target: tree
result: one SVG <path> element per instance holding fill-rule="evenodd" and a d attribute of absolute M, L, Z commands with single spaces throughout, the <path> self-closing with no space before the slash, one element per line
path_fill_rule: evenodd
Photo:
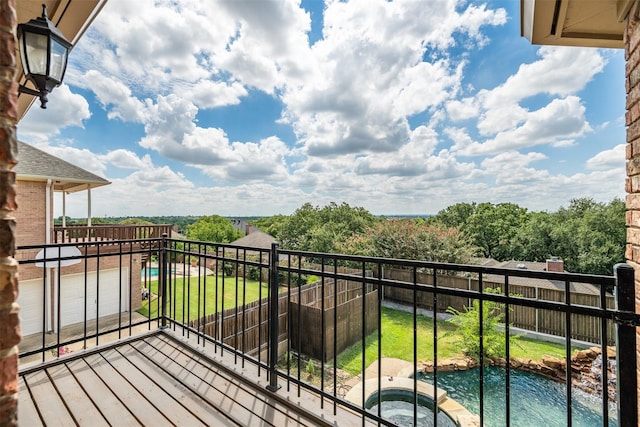
<path fill-rule="evenodd" d="M 262 231 L 278 239 L 281 232 L 281 229 L 287 218 L 287 216 L 279 214 L 269 217 L 261 218 L 251 221 L 252 226 L 253 225 Z"/>
<path fill-rule="evenodd" d="M 567 208 L 562 207 L 553 213 L 541 212 L 529 214 L 528 218 L 511 242 L 516 254 L 513 258 L 534 261 L 543 261 L 551 256 L 557 256 L 563 259 L 566 270 L 573 272 L 597 274 L 611 274 L 614 264 L 624 261 L 624 253 L 626 241 L 625 204 L 621 199 L 614 199 L 609 203 L 600 203 L 588 198 L 572 199 Z"/>
<path fill-rule="evenodd" d="M 553 231 L 556 226 L 556 221 L 553 215 L 547 212 L 533 212 L 528 215 L 528 219 L 517 231 L 513 241 L 513 259 L 532 261 L 543 261 L 553 256 L 561 256 L 555 247 L 552 235 Z"/>
<path fill-rule="evenodd" d="M 406 219 L 391 219 L 377 222 L 366 228 L 360 233 L 355 234 L 341 245 L 341 252 L 352 254 L 377 257 L 408 259 L 438 262 L 461 263 L 467 263 L 475 253 L 475 250 L 466 237 L 456 228 L 445 227 L 439 224 L 430 225 Z"/>
<path fill-rule="evenodd" d="M 513 241 L 518 231 L 526 221 L 527 217 L 527 210 L 512 203 L 502 203 L 495 205 L 491 203 L 482 203 L 477 206 L 476 211 L 468 218 L 466 224 L 463 228 L 464 232 L 471 238 L 473 243 L 480 248 L 485 257 L 494 258 L 498 260 L 506 260 L 514 258 L 513 247 L 514 249 Z"/>
<path fill-rule="evenodd" d="M 557 213 L 556 228 L 552 234 L 557 245 L 557 253 L 564 258 L 567 270 L 575 272 L 598 274 L 611 274 L 614 265 L 625 260 L 624 254 L 626 242 L 625 203 L 621 200 L 616 198 L 607 204 L 595 202 L 592 198 L 573 199 L 567 209 L 561 208 Z"/>
<path fill-rule="evenodd" d="M 363 231 L 366 226 L 374 223 L 376 219 L 372 214 L 362 207 L 352 207 L 343 202 L 339 205 L 333 202 L 323 207 L 314 206 L 307 202 L 283 221 L 276 236 L 283 248 L 306 251 L 330 253 L 335 252 L 338 246 L 353 234 Z"/>
<path fill-rule="evenodd" d="M 461 228 L 465 226 L 470 216 L 474 214 L 477 208 L 477 204 L 474 202 L 472 203 L 458 203 L 441 210 L 435 215 L 427 219 L 427 223 L 439 223 L 448 227 L 452 227 Z"/>
<path fill-rule="evenodd" d="M 127 218 L 119 221 L 119 224 L 126 225 L 154 225 L 154 223 L 150 221 L 146 220 L 143 220 L 139 218 Z"/>
<path fill-rule="evenodd" d="M 229 243 L 243 236 L 242 232 L 234 229 L 231 221 L 218 215 L 203 216 L 196 222 L 187 228 L 187 237 L 190 239 L 208 242 L 223 243 Z"/>

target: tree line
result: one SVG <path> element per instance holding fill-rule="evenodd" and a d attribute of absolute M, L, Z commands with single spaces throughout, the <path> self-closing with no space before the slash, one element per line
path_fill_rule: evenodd
<path fill-rule="evenodd" d="M 320 207 L 306 202 L 291 215 L 278 215 L 253 221 L 258 228 L 274 236 L 283 248 L 306 251 L 334 253 L 345 253 L 369 256 L 402 258 L 440 262 L 468 263 L 478 256 L 499 260 L 545 261 L 554 255 L 564 260 L 566 271 L 596 274 L 611 274 L 614 265 L 625 260 L 626 229 L 625 220 L 625 203 L 617 198 L 607 203 L 597 202 L 589 198 L 572 199 L 568 205 L 554 212 L 530 211 L 513 203 L 457 203 L 429 217 L 405 219 L 378 218 L 363 208 L 333 203 Z"/>
<path fill-rule="evenodd" d="M 448 207 L 431 216 L 397 219 L 376 216 L 361 207 L 353 207 L 346 203 L 330 203 L 325 206 L 316 206 L 306 202 L 291 215 L 278 215 L 255 219 L 250 223 L 279 240 L 281 248 L 324 253 L 342 253 L 376 257 L 399 258 L 452 263 L 472 263 L 479 256 L 498 260 L 543 261 L 553 256 L 561 258 L 567 271 L 596 274 L 611 274 L 614 265 L 625 260 L 626 229 L 625 220 L 625 203 L 617 198 L 607 203 L 597 202 L 589 198 L 578 198 L 554 212 L 530 211 L 513 203 L 458 203 Z M 200 217 L 192 216 L 178 217 L 92 218 L 92 223 L 165 224 L 178 225 L 187 238 L 195 240 L 228 243 L 242 236 L 241 232 L 234 229 L 230 220 L 218 215 Z M 67 224 L 75 224 L 74 220 L 68 217 Z M 59 217 L 55 224 L 62 223 Z"/>

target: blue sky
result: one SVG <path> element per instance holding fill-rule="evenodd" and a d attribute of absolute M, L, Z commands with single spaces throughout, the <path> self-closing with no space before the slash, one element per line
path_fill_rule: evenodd
<path fill-rule="evenodd" d="M 52 91 L 48 110 L 32 108 L 19 125 L 18 138 L 107 178 L 113 184 L 92 191 L 93 216 L 210 215 L 240 216 L 289 214 L 306 201 L 318 206 L 334 201 L 364 207 L 375 214 L 429 214 L 459 202 L 512 202 L 533 210 L 554 210 L 581 196 L 603 201 L 625 196 L 624 58 L 622 50 L 534 46 L 520 36 L 519 1 L 410 0 L 288 1 L 110 0 L 71 54 L 64 85 Z M 86 216 L 86 192 L 67 196 L 67 215 Z M 56 199 L 56 215 L 61 214 L 61 203 Z"/>

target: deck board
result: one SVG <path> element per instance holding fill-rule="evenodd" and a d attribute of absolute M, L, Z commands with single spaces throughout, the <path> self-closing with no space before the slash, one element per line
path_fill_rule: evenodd
<path fill-rule="evenodd" d="M 41 415 L 48 425 L 58 425 L 62 426 L 75 425 L 75 422 L 53 384 L 45 371 L 39 371 L 31 374 L 24 379 L 26 384 L 30 391 L 33 399 L 34 404 Z"/>
<path fill-rule="evenodd" d="M 82 358 L 68 363 L 67 364 L 70 371 L 82 386 L 88 396 L 104 416 L 109 424 L 114 425 L 131 425 L 129 426 L 143 425 L 134 416 L 125 404 L 120 400 L 119 395 L 105 385 L 103 381 Z"/>
<path fill-rule="evenodd" d="M 108 388 L 118 395 L 118 399 L 123 403 L 137 420 L 143 425 L 148 425 L 161 424 L 169 422 L 168 418 L 165 415 L 165 411 L 168 413 L 175 409 L 172 405 L 161 410 L 155 405 L 120 373 L 116 370 L 100 355 L 96 354 L 86 358 L 84 360 L 101 379 Z"/>
<path fill-rule="evenodd" d="M 56 365 L 47 369 L 48 373 L 73 417 L 80 426 L 92 426 L 100 427 L 109 425 L 105 420 L 103 415 L 88 397 L 82 387 L 71 374 L 68 368 L 64 365 Z"/>
<path fill-rule="evenodd" d="M 26 387 L 26 384 L 23 377 L 19 377 L 19 391 L 20 389 L 18 404 L 18 420 L 23 425 L 36 427 L 43 426 L 42 422 L 39 415 L 33 400 L 29 392 Z"/>
<path fill-rule="evenodd" d="M 288 426 L 362 426 L 362 418 L 344 410 L 335 415 L 327 408 L 323 409 L 308 393 L 298 400 L 284 388 L 275 393 L 265 390 L 266 373 L 263 368 L 260 376 L 254 364 L 252 368 L 234 364 L 233 356 L 226 352 L 222 360 L 211 354 L 212 348 L 204 349 L 170 331 L 155 331 L 122 340 L 114 344 L 73 353 L 58 360 L 24 368 L 20 373 L 19 414 L 21 425 L 36 426 L 46 425 L 65 426 L 133 426 L 137 425 L 160 426 Z"/>
<path fill-rule="evenodd" d="M 114 349 L 100 355 L 122 375 L 126 375 L 128 380 L 132 382 L 139 391 L 143 395 L 156 407 L 163 408 L 165 415 L 170 422 L 178 426 L 205 426 L 209 424 L 204 421 L 207 412 L 201 411 L 204 402 L 195 394 L 164 375 L 159 370 L 154 369 L 143 363 L 136 363 L 124 354 L 122 349 Z M 234 425 L 230 423 L 223 425 Z"/>
<path fill-rule="evenodd" d="M 135 346 L 141 353 L 162 365 L 175 378 L 179 378 L 186 384 L 200 384 L 200 390 L 204 398 L 211 402 L 216 402 L 217 406 L 233 417 L 235 421 L 241 425 L 271 425 L 276 426 L 301 425 L 312 425 L 297 414 L 276 402 L 255 393 L 248 389 L 234 383 L 231 378 L 211 369 L 207 364 L 203 363 L 202 358 L 196 354 L 183 350 L 174 344 L 159 337 L 153 337 L 142 341 L 135 342 Z"/>

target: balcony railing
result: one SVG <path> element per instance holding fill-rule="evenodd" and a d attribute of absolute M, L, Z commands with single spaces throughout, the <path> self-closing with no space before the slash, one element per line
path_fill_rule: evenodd
<path fill-rule="evenodd" d="M 85 242 L 108 241 L 146 239 L 160 238 L 164 233 L 171 237 L 172 226 L 167 224 L 161 225 L 116 225 L 101 224 L 92 226 L 74 225 L 64 227 L 60 226 L 54 226 L 52 243 L 70 243 Z"/>
<path fill-rule="evenodd" d="M 597 347 L 602 358 L 601 367 L 609 366 L 612 341 L 617 346 L 615 376 L 617 390 L 614 410 L 608 398 L 613 375 L 603 368 L 596 384 L 602 397 L 596 408 L 596 425 L 637 426 L 636 326 L 640 324 L 640 317 L 635 312 L 633 269 L 626 265 L 617 265 L 614 276 L 603 276 L 506 269 L 282 250 L 275 246 L 265 249 L 163 238 L 142 246 L 135 240 L 109 241 L 120 249 L 101 252 L 104 242 L 86 241 L 76 244 L 82 255 L 51 259 L 57 265 L 58 283 L 63 283 L 65 261 L 80 261 L 86 274 L 110 264 L 128 271 L 113 281 L 85 280 L 84 318 L 73 334 L 58 315 L 56 328 L 47 323 L 49 308 L 43 306 L 42 332 L 28 347 L 23 346 L 20 357 L 23 362 L 59 357 L 67 348 L 88 348 L 111 339 L 119 339 L 135 334 L 137 329 L 169 328 L 223 354 L 232 354 L 235 365 L 256 364 L 269 380 L 268 389 L 274 392 L 280 388 L 316 393 L 323 405 L 347 408 L 360 414 L 364 420 L 395 426 L 382 409 L 368 409 L 371 403 L 380 408 L 388 386 L 397 385 L 407 391 L 413 420 L 419 420 L 423 392 L 431 395 L 433 425 L 446 425 L 448 419 L 459 425 L 515 425 L 523 415 L 511 409 L 517 398 L 512 379 L 516 370 L 510 336 L 526 333 L 526 329 L 512 327 L 517 313 L 534 313 L 536 317 L 560 317 L 561 323 L 555 337 L 542 333 L 533 337 L 562 343 L 564 360 L 553 369 L 565 379 L 556 400 L 563 401 L 562 418 L 571 426 L 577 418 L 577 386 L 571 361 L 575 348 L 586 345 Z M 490 380 L 484 368 L 473 371 L 478 388 L 478 407 L 471 413 L 444 396 L 440 388 L 444 371 L 439 346 L 448 326 L 441 321 L 448 307 L 466 308 L 475 304 L 480 311 L 493 304 L 504 315 L 501 330 L 507 347 L 501 357 L 489 357 L 484 350 L 488 325 L 484 316 L 478 316 L 477 333 L 479 366 L 502 362 L 505 381 L 498 398 L 506 403 L 491 422 L 485 400 Z M 390 310 L 403 312 L 410 350 L 403 355 L 405 372 L 386 373 L 385 358 L 393 349 L 387 318 Z M 514 292 L 516 278 L 557 282 L 564 296 L 558 300 L 544 300 Z M 102 316 L 100 297 L 107 288 L 119 296 L 120 306 L 116 315 Z M 575 303 L 574 292 L 576 283 L 596 290 L 597 302 L 591 306 Z M 47 297 L 49 288 L 46 276 L 42 279 L 43 301 L 55 301 L 58 314 L 64 311 L 64 284 Z M 597 331 L 590 335 L 590 345 L 574 333 L 584 322 Z M 428 370 L 432 386 L 421 382 L 419 372 Z M 147 259 L 143 272 L 134 267 L 138 259 Z M 346 368 L 345 351 L 352 352 L 350 368 Z M 610 290 L 615 291 L 617 306 L 611 306 Z M 425 346 L 432 349 L 426 358 L 422 352 Z M 392 271 L 404 271 L 399 279 Z M 25 259 L 22 264 L 36 263 Z"/>

